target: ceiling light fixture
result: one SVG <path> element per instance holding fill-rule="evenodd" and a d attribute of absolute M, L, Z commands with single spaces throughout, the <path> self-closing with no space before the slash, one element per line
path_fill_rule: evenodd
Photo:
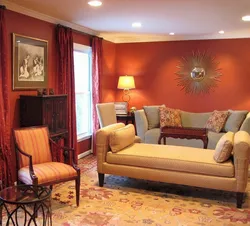
<path fill-rule="evenodd" d="M 242 19 L 244 21 L 250 21 L 250 15 L 245 15 L 247 16 L 243 16 Z"/>
<path fill-rule="evenodd" d="M 222 30 L 217 33 L 221 34 L 224 34 L 225 32 Z"/>
<path fill-rule="evenodd" d="M 102 2 L 99 0 L 92 0 L 88 1 L 88 3 L 90 6 L 97 7 L 102 5 Z"/>
<path fill-rule="evenodd" d="M 174 32 L 170 32 L 169 35 L 175 35 L 175 33 Z"/>
<path fill-rule="evenodd" d="M 132 27 L 138 28 L 142 26 L 143 25 L 139 22 L 134 22 L 133 24 L 132 22 Z"/>

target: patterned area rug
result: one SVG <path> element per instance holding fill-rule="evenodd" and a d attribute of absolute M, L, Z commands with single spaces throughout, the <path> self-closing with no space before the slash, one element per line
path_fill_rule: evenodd
<path fill-rule="evenodd" d="M 223 226 L 246 225 L 250 225 L 250 203 L 249 199 L 250 189 L 250 179 L 248 186 L 248 192 L 242 209 L 235 208 L 235 195 L 234 193 L 176 185 L 164 183 L 154 182 L 110 175 L 105 175 L 105 184 L 103 188 L 98 187 L 98 179 L 96 169 L 96 160 L 94 156 L 90 155 L 80 160 L 79 165 L 82 173 L 81 182 L 80 205 L 77 209 L 75 202 L 75 191 L 74 182 L 69 182 L 58 185 L 54 187 L 52 196 L 53 226 L 89 226 L 93 225 L 102 226 L 150 225 L 155 226 L 169 225 L 180 226 L 210 226 L 219 225 Z"/>

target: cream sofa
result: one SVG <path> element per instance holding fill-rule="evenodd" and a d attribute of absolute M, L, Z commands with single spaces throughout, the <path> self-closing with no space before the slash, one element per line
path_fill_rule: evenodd
<path fill-rule="evenodd" d="M 206 150 L 198 148 L 164 145 L 137 143 L 133 143 L 116 153 L 112 153 L 110 146 L 110 136 L 111 132 L 126 126 L 122 123 L 116 123 L 103 128 L 97 131 L 96 136 L 96 143 L 99 183 L 101 187 L 104 183 L 104 174 L 110 174 L 142 179 L 179 184 L 229 191 L 237 192 L 237 207 L 241 208 L 243 196 L 246 188 L 248 177 L 248 170 L 250 155 L 250 138 L 249 134 L 243 131 L 236 133 L 234 137 L 233 157 L 224 163 L 218 163 L 214 161 L 213 157 L 215 150 Z"/>
<path fill-rule="evenodd" d="M 138 110 L 135 113 L 135 121 L 137 134 L 141 139 L 143 143 L 158 144 L 158 139 L 160 135 L 159 109 L 158 111 L 159 106 L 145 106 L 144 109 Z M 218 141 L 226 132 L 230 131 L 234 132 L 241 131 L 247 131 L 250 135 L 250 113 L 247 111 L 235 111 L 229 110 L 230 114 L 224 127 L 220 133 L 208 131 L 208 149 L 214 149 Z M 182 111 L 181 112 L 182 127 L 193 127 L 204 128 L 207 121 L 212 112 L 202 113 L 194 113 Z M 166 143 L 170 145 L 185 146 L 202 148 L 204 143 L 200 140 L 190 139 L 192 140 L 182 139 L 167 138 Z"/>

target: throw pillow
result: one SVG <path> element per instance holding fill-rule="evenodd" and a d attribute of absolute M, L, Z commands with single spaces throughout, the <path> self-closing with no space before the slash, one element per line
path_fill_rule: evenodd
<path fill-rule="evenodd" d="M 214 156 L 214 160 L 219 163 L 227 161 L 230 158 L 233 148 L 234 133 L 232 132 L 228 132 L 222 136 L 218 142 L 216 146 Z"/>
<path fill-rule="evenodd" d="M 226 121 L 229 114 L 229 112 L 227 111 L 217 111 L 215 110 L 211 115 L 207 121 L 205 127 L 206 128 L 209 130 L 219 133 L 222 129 L 225 124 Z"/>
<path fill-rule="evenodd" d="M 113 153 L 118 152 L 125 148 L 126 147 L 134 143 L 135 137 L 135 130 L 134 125 L 130 124 L 126 126 L 118 129 L 110 133 L 109 144 L 112 151 Z"/>
<path fill-rule="evenodd" d="M 229 110 L 229 115 L 224 127 L 223 130 L 227 132 L 230 131 L 235 132 L 239 131 L 240 127 L 242 124 L 248 113 L 248 111 L 243 111 L 245 110 L 239 111 L 237 111 Z"/>
<path fill-rule="evenodd" d="M 178 109 L 173 109 L 165 107 L 159 107 L 160 123 L 160 127 L 169 126 L 182 127 L 181 121 L 181 117 L 180 110 Z"/>
<path fill-rule="evenodd" d="M 160 106 L 166 106 L 164 105 L 157 105 L 159 106 L 155 105 L 157 106 L 144 106 L 143 108 L 145 112 L 148 122 L 148 130 L 155 128 L 159 128 L 160 126 L 159 109 Z"/>

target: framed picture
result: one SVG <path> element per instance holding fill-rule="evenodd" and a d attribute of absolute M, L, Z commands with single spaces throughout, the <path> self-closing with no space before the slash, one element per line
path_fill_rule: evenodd
<path fill-rule="evenodd" d="M 128 104 L 127 102 L 116 102 L 114 103 L 115 105 L 115 110 L 117 115 L 126 115 L 128 112 L 127 108 Z"/>
<path fill-rule="evenodd" d="M 48 55 L 48 41 L 16 34 L 13 33 L 13 90 L 26 90 L 30 89 L 35 90 L 39 88 L 46 88 L 48 81 L 47 67 Z"/>

